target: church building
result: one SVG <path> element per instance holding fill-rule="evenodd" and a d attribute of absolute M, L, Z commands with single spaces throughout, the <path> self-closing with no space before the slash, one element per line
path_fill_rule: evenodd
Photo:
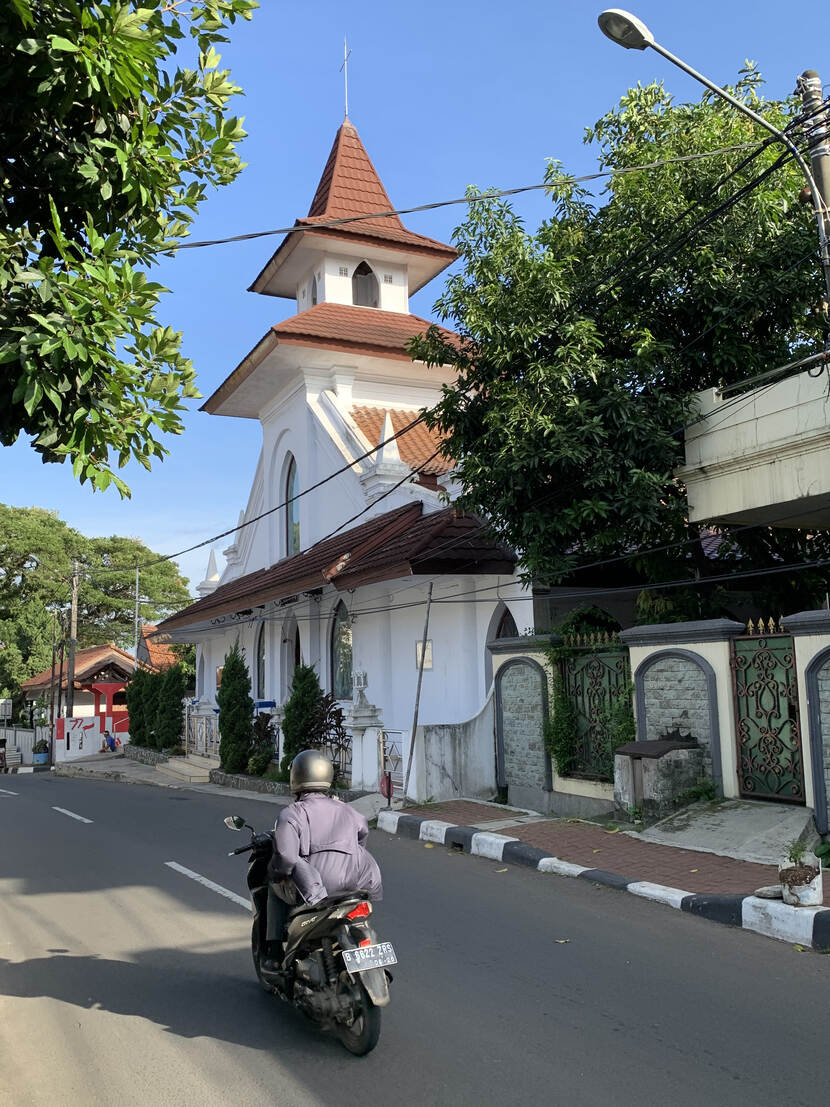
<path fill-rule="evenodd" d="M 355 734 L 370 721 L 381 761 L 384 744 L 397 776 L 406 755 L 413 715 L 428 593 L 431 597 L 419 712 L 421 725 L 450 728 L 477 718 L 492 694 L 492 666 L 487 641 L 513 636 L 534 622 L 532 598 L 516 576 L 514 554 L 487 536 L 482 521 L 454 508 L 453 461 L 420 416 L 454 380 L 454 372 L 412 361 L 405 345 L 430 324 L 409 312 L 409 297 L 439 275 L 457 256 L 452 247 L 408 230 L 397 216 L 374 217 L 393 207 L 353 124 L 347 118 L 338 131 L 307 216 L 299 219 L 254 281 L 250 291 L 294 301 L 297 313 L 271 327 L 202 406 L 210 415 L 259 421 L 263 443 L 248 499 L 219 577 L 213 553 L 198 601 L 164 621 L 158 629 L 172 641 L 195 642 L 197 649 L 196 701 L 189 720 L 189 736 L 200 754 L 216 757 L 215 703 L 225 655 L 237 638 L 245 654 L 257 706 L 280 715 L 298 662 L 315 665 L 323 689 L 335 693 Z M 486 794 L 495 782 L 493 734 L 485 729 L 476 749 L 460 752 L 478 766 L 476 780 L 459 781 L 447 791 Z M 365 749 L 352 766 L 353 786 L 377 786 L 378 764 Z M 412 795 L 430 786 L 423 771 L 413 777 Z"/>

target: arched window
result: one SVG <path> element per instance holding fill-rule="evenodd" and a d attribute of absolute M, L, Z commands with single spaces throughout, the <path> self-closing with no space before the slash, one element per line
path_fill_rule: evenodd
<path fill-rule="evenodd" d="M 377 308 L 379 301 L 378 281 L 370 266 L 363 260 L 356 268 L 352 277 L 353 305 Z"/>
<path fill-rule="evenodd" d="M 311 289 L 311 302 L 312 306 L 317 305 L 318 301 L 318 290 L 317 279 L 315 275 L 312 280 Z"/>
<path fill-rule="evenodd" d="M 513 638 L 518 637 L 518 628 L 511 613 L 508 608 L 504 613 L 499 623 L 496 633 L 496 639 Z"/>
<path fill-rule="evenodd" d="M 200 697 L 205 694 L 205 665 L 204 654 L 201 654 L 199 659 L 197 685 L 197 696 Z"/>
<path fill-rule="evenodd" d="M 353 693 L 352 662 L 352 635 L 351 620 L 344 603 L 340 601 L 335 611 L 331 639 L 331 656 L 332 692 L 338 700 L 351 700 Z"/>
<path fill-rule="evenodd" d="M 299 501 L 296 497 L 300 494 L 297 467 L 292 455 L 288 466 L 285 484 L 286 518 L 286 556 L 289 557 L 300 552 L 300 534 Z"/>
<path fill-rule="evenodd" d="M 260 625 L 258 633 L 256 645 L 256 699 L 265 699 L 266 659 L 266 625 L 263 621 Z"/>

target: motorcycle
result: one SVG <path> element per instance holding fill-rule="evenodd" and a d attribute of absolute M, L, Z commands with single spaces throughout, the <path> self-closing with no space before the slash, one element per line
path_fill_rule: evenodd
<path fill-rule="evenodd" d="M 252 832 L 249 844 L 229 852 L 229 856 L 250 853 L 247 880 L 253 911 L 251 946 L 255 973 L 264 990 L 292 1004 L 321 1029 L 334 1032 L 348 1051 L 359 1056 L 368 1054 L 378 1043 L 381 1023 L 381 1008 L 389 1004 L 389 966 L 398 963 L 391 943 L 379 941 L 370 921 L 372 906 L 367 893 L 358 891 L 330 897 L 312 906 L 301 902 L 289 909 L 284 942 L 266 943 L 269 893 L 269 865 L 275 848 L 273 832 L 259 834 L 240 816 L 229 816 L 223 821 L 230 830 Z"/>

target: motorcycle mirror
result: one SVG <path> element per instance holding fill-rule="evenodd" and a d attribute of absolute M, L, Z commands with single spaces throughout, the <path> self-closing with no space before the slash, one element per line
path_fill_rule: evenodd
<path fill-rule="evenodd" d="M 245 820 L 240 816 L 236 815 L 232 815 L 225 818 L 224 821 L 225 825 L 230 829 L 236 831 L 241 831 L 245 826 Z"/>

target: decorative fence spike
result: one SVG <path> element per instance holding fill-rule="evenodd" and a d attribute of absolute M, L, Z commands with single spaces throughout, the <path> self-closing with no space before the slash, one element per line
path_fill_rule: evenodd
<path fill-rule="evenodd" d="M 751 636 L 755 634 L 755 628 L 753 620 L 750 618 L 746 628 L 747 634 Z"/>

